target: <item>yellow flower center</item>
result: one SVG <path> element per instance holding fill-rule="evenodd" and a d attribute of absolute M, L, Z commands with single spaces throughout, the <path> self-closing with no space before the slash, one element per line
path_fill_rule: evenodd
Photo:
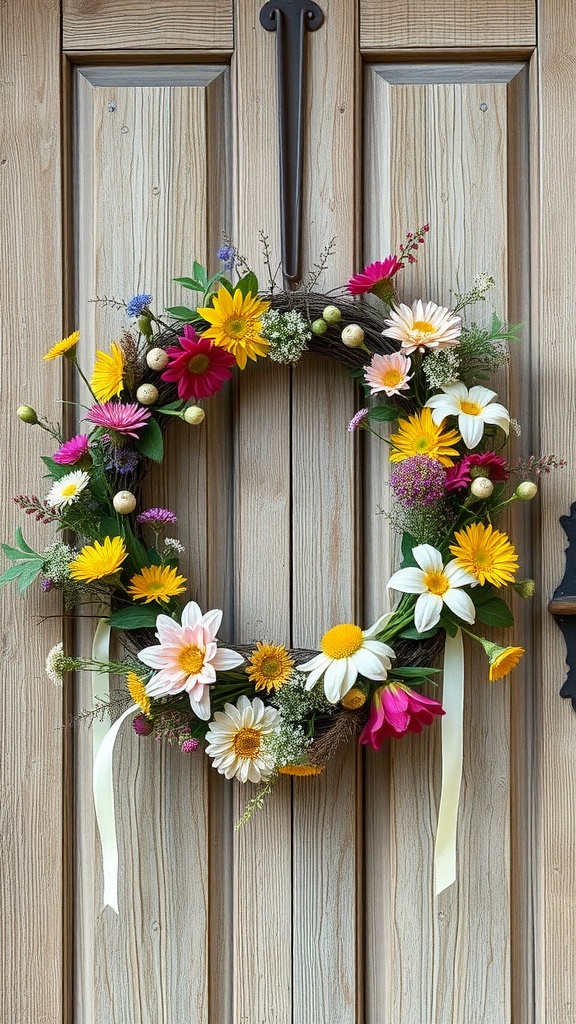
<path fill-rule="evenodd" d="M 476 567 L 483 570 L 492 568 L 494 564 L 494 558 L 487 550 L 479 550 L 472 553 L 472 557 L 475 568 Z"/>
<path fill-rule="evenodd" d="M 426 321 L 416 320 L 413 324 L 413 330 L 419 333 L 423 333 L 425 334 L 429 333 L 434 332 L 435 328 L 434 325 Z"/>
<path fill-rule="evenodd" d="M 158 593 L 164 590 L 165 586 L 164 582 L 160 580 L 161 581 L 151 581 L 147 583 L 146 588 L 150 593 Z"/>
<path fill-rule="evenodd" d="M 227 320 L 225 327 L 227 333 L 235 337 L 242 337 L 246 329 L 246 321 L 241 318 L 231 318 Z"/>
<path fill-rule="evenodd" d="M 277 677 L 281 674 L 282 669 L 278 661 L 272 657 L 264 658 L 259 667 L 259 671 L 266 679 L 273 679 Z"/>
<path fill-rule="evenodd" d="M 382 384 L 386 387 L 394 387 L 401 382 L 403 376 L 401 372 L 394 368 L 390 368 L 383 374 L 382 379 Z"/>
<path fill-rule="evenodd" d="M 425 435 L 423 435 L 415 439 L 414 446 L 415 452 L 418 454 L 423 454 L 429 451 L 433 443 L 433 439 Z"/>
<path fill-rule="evenodd" d="M 362 647 L 363 637 L 361 629 L 357 626 L 353 624 L 340 624 L 333 627 L 324 634 L 321 641 L 321 647 L 324 654 L 331 659 L 340 659 L 349 657 Z"/>
<path fill-rule="evenodd" d="M 450 589 L 450 583 L 448 579 L 442 571 L 432 571 L 424 575 L 424 584 L 427 588 L 428 592 L 441 597 L 446 591 Z"/>
<path fill-rule="evenodd" d="M 238 756 L 248 759 L 253 760 L 258 756 L 261 746 L 261 734 L 259 730 L 243 727 L 235 735 L 233 739 L 233 749 Z"/>
<path fill-rule="evenodd" d="M 63 497 L 68 497 L 72 496 L 76 493 L 77 489 L 77 484 L 73 483 L 70 483 L 64 487 L 61 492 Z"/>
<path fill-rule="evenodd" d="M 205 372 L 210 365 L 210 358 L 205 354 L 196 354 L 188 363 L 188 372 L 195 374 L 200 374 Z"/>
<path fill-rule="evenodd" d="M 189 674 L 195 674 L 200 671 L 204 663 L 205 651 L 194 645 L 188 645 L 181 650 L 178 659 L 178 665 L 184 671 Z"/>
<path fill-rule="evenodd" d="M 462 401 L 460 404 L 460 408 L 462 412 L 469 415 L 476 416 L 480 414 L 483 408 L 477 403 L 469 401 Z"/>

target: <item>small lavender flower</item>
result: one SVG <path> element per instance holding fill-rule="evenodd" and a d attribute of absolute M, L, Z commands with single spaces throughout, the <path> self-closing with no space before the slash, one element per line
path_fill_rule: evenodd
<path fill-rule="evenodd" d="M 182 753 L 191 753 L 195 751 L 199 745 L 199 740 L 194 738 L 190 738 L 183 741 L 181 748 Z"/>
<path fill-rule="evenodd" d="M 148 294 L 143 293 L 135 296 L 127 303 L 126 311 L 128 316 L 131 318 L 136 319 L 152 300 L 152 296 Z"/>
<path fill-rule="evenodd" d="M 154 529 L 158 529 L 169 524 L 173 524 L 177 522 L 177 516 L 169 510 L 164 508 L 154 507 L 143 512 L 137 516 L 137 523 L 149 525 Z"/>
<path fill-rule="evenodd" d="M 404 460 L 396 467 L 391 475 L 390 484 L 398 501 L 408 508 L 419 506 L 432 506 L 443 500 L 445 496 L 446 471 L 438 460 L 426 456 L 416 455 Z"/>
<path fill-rule="evenodd" d="M 356 413 L 352 418 L 349 423 L 347 428 L 348 432 L 354 432 L 364 421 L 368 415 L 368 408 L 363 408 Z"/>
<path fill-rule="evenodd" d="M 54 588 L 54 581 L 48 577 L 44 577 L 41 581 L 41 589 L 43 593 L 47 593 Z"/>
<path fill-rule="evenodd" d="M 227 271 L 233 270 L 236 259 L 236 252 L 234 246 L 228 244 L 220 247 L 217 252 L 217 258 L 224 263 L 224 269 Z"/>
<path fill-rule="evenodd" d="M 106 469 L 115 471 L 121 475 L 127 475 L 135 471 L 139 460 L 139 454 L 129 445 L 120 445 L 111 447 L 106 465 Z"/>

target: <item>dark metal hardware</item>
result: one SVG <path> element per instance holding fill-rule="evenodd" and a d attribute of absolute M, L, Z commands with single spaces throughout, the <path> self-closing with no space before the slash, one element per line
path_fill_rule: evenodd
<path fill-rule="evenodd" d="M 323 12 L 316 3 L 305 0 L 270 0 L 260 10 L 260 22 L 267 31 L 277 31 L 276 46 L 278 109 L 278 122 L 280 162 L 281 235 L 283 275 L 288 282 L 298 280 L 300 264 L 301 206 L 303 154 L 304 76 L 304 39 L 306 31 L 314 31 L 322 25 L 324 18 Z"/>
<path fill-rule="evenodd" d="M 576 712 L 576 502 L 571 505 L 570 516 L 561 516 L 560 522 L 568 538 L 569 545 L 566 551 L 566 566 L 564 576 L 549 605 L 549 610 L 555 617 L 557 623 L 563 634 L 566 643 L 567 653 L 566 660 L 569 667 L 569 672 L 560 692 L 560 696 L 571 699 L 573 708 Z"/>

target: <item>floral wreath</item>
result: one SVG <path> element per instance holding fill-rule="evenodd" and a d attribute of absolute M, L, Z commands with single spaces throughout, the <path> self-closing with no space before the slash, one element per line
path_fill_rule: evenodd
<path fill-rule="evenodd" d="M 518 327 L 505 327 L 495 313 L 488 327 L 462 319 L 465 308 L 483 301 L 494 280 L 482 273 L 449 309 L 419 298 L 410 307 L 398 300 L 396 286 L 424 243 L 428 225 L 409 235 L 396 254 L 367 266 L 342 289 L 327 296 L 314 289 L 332 249 L 328 245 L 307 284 L 294 292 L 279 291 L 271 274 L 266 292 L 230 241 L 217 252 L 224 267 L 212 276 L 196 261 L 191 276 L 175 279 L 186 289 L 203 297 L 196 307 L 172 306 L 163 320 L 151 311 L 151 295 L 138 294 L 125 305 L 134 326 L 106 351 L 98 351 L 89 380 L 78 363 L 78 330 L 53 346 L 43 359 L 67 358 L 90 390 L 94 402 L 84 416 L 85 429 L 69 439 L 27 405 L 17 409 L 20 420 L 47 430 L 57 449 L 42 457 L 52 484 L 44 497 L 21 495 L 14 499 L 25 512 L 72 535 L 36 553 L 17 529 L 15 545 L 1 545 L 14 564 L 1 575 L 0 582 L 16 581 L 21 593 L 38 578 L 43 592 L 59 588 L 69 607 L 88 602 L 111 609 L 106 624 L 119 632 L 125 652 L 122 660 L 70 657 L 59 643 L 47 656 L 47 674 L 56 684 L 70 670 L 122 673 L 127 693 L 108 702 L 113 713 L 132 710 L 137 735 L 163 737 L 189 754 L 202 746 L 216 770 L 227 777 L 262 784 L 246 808 L 245 821 L 280 775 L 318 775 L 338 743 L 353 736 L 378 751 L 383 740 L 420 732 L 445 712 L 442 701 L 421 691 L 435 685 L 434 661 L 448 639 L 462 630 L 481 644 L 487 655 L 490 682 L 506 676 L 524 654 L 522 646 L 501 646 L 476 632 L 478 626 L 511 628 L 514 619 L 501 593 L 509 587 L 525 598 L 534 593 L 533 580 L 517 580 L 518 556 L 507 534 L 494 526 L 495 517 L 514 501 L 527 501 L 536 495 L 538 475 L 561 463 L 551 455 L 510 465 L 504 452 L 510 432 L 520 429 L 485 381 L 508 360 L 508 343 L 517 341 Z M 390 522 L 402 538 L 402 562 L 386 584 L 398 598 L 397 606 L 366 629 L 354 623 L 333 624 L 320 639 L 320 652 L 298 651 L 260 640 L 242 647 L 220 641 L 221 609 L 202 611 L 194 600 L 184 601 L 188 582 L 179 568 L 183 547 L 173 533 L 177 518 L 169 508 L 141 508 L 141 484 L 149 465 L 163 461 L 165 431 L 175 417 L 198 427 L 209 413 L 203 404 L 238 370 L 263 357 L 293 366 L 307 349 L 339 360 L 364 389 L 366 402 L 348 424 L 348 431 L 369 430 L 382 437 L 392 469 Z M 386 424 L 396 424 L 388 437 L 379 434 Z M 263 238 L 267 268 L 271 266 L 267 240 Z"/>

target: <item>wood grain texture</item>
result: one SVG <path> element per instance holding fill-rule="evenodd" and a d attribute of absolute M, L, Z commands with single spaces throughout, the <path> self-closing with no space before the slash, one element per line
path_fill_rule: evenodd
<path fill-rule="evenodd" d="M 12 496 L 23 493 L 47 493 L 39 455 L 53 452 L 51 440 L 40 428 L 27 426 L 15 418 L 16 407 L 25 401 L 54 422 L 60 419 L 61 365 L 41 363 L 44 352 L 64 335 L 60 267 L 62 239 L 60 184 L 61 164 L 59 42 L 58 6 L 25 0 L 21 4 L 0 7 L 2 66 L 0 130 L 0 205 L 2 212 L 0 251 L 2 394 L 0 409 L 3 466 L 1 489 L 3 539 L 11 542 L 16 525 L 22 527 L 26 540 L 40 552 L 53 541 L 53 530 L 35 523 L 12 504 Z M 2 591 L 2 694 L 0 778 L 0 900 L 3 909 L 0 926 L 0 1019 L 8 1021 L 33 1020 L 60 1023 L 69 1009 L 66 993 L 69 989 L 63 925 L 69 904 L 62 887 L 69 854 L 64 826 L 64 747 L 71 738 L 62 731 L 64 691 L 47 680 L 44 668 L 46 654 L 62 637 L 59 600 L 52 595 L 40 595 L 37 583 L 21 599 L 12 583 Z M 2 570 L 10 565 L 2 555 Z"/>
<path fill-rule="evenodd" d="M 366 810 L 367 941 L 367 1013 L 375 1024 L 412 1020 L 485 1022 L 510 1020 L 510 752 L 509 699 L 506 687 L 487 687 L 485 659 L 469 649 L 466 656 L 465 761 L 460 817 L 457 884 L 436 899 L 432 898 L 435 809 L 439 798 L 440 730 L 433 727 L 424 735 L 390 745 L 389 799 L 379 797 L 387 778 L 388 754 L 367 757 Z M 482 269 L 492 273 L 500 286 L 489 295 L 487 310 L 472 308 L 471 318 L 489 316 L 491 308 L 506 311 L 506 279 L 519 273 L 508 242 L 507 169 L 510 157 L 507 128 L 508 90 L 507 82 L 470 84 L 389 85 L 385 69 L 370 68 L 368 75 L 366 262 L 392 252 L 405 231 L 428 221 L 432 227 L 418 265 L 404 270 L 400 285 L 404 301 L 421 296 L 450 305 L 451 291 L 462 291 Z M 386 521 L 370 527 L 370 547 L 380 553 L 367 582 L 370 619 L 381 609 L 381 580 L 391 573 Z M 386 473 L 369 445 L 366 507 L 387 506 Z M 384 914 L 379 926 L 373 915 Z M 382 895 L 383 881 L 390 889 Z"/>
<path fill-rule="evenodd" d="M 573 796 L 576 791 L 576 721 L 568 701 L 559 700 L 558 691 L 565 677 L 565 649 L 560 632 L 545 607 L 563 575 L 565 539 L 557 518 L 568 513 L 575 496 L 574 437 L 576 422 L 576 401 L 571 320 L 575 266 L 572 246 L 564 246 L 565 231 L 571 234 L 575 219 L 573 174 L 576 158 L 576 132 L 572 115 L 576 90 L 573 77 L 567 74 L 569 56 L 576 42 L 576 28 L 572 9 L 557 1 L 539 5 L 540 52 L 537 60 L 540 107 L 539 141 L 544 157 L 539 171 L 542 202 L 540 225 L 532 224 L 536 234 L 534 258 L 534 320 L 539 326 L 535 371 L 537 375 L 542 451 L 553 451 L 568 459 L 569 468 L 546 479 L 541 511 L 541 541 L 536 553 L 542 583 L 539 595 L 537 715 L 535 737 L 537 871 L 536 936 L 536 1019 L 544 1024 L 569 1024 L 576 1014 L 576 995 L 572 939 L 576 931 L 576 905 L 573 894 L 573 871 L 576 831 Z"/>
<path fill-rule="evenodd" d="M 229 51 L 233 49 L 233 29 L 232 0 L 196 0 L 192 3 L 181 0 L 163 0 L 162 4 L 150 0 L 63 0 L 62 13 L 63 35 L 63 47 L 65 51 L 92 51 L 148 49 L 153 51 L 193 49 L 212 52 Z"/>
<path fill-rule="evenodd" d="M 460 49 L 479 47 L 496 48 L 533 47 L 536 42 L 535 6 L 533 0 L 511 0 L 506 4 L 493 0 L 422 0 L 393 0 L 384 6 L 379 0 L 360 0 L 360 49 L 380 52 L 392 48 L 414 49 L 418 47 L 447 49 L 452 47 Z"/>
<path fill-rule="evenodd" d="M 82 1021 L 172 1022 L 188 1016 L 207 1023 L 212 972 L 207 940 L 209 924 L 225 921 L 226 911 L 214 905 L 227 897 L 223 887 L 214 887 L 215 901 L 209 899 L 208 882 L 222 858 L 209 850 L 208 761 L 183 757 L 177 749 L 139 742 L 128 725 L 118 743 L 115 777 L 120 859 L 120 917 L 100 908 L 100 854 L 92 823 L 90 735 L 78 733 L 78 934 L 76 994 L 77 1012 Z M 226 223 L 226 178 L 221 176 L 226 145 L 226 69 L 201 69 L 201 80 L 192 68 L 189 87 L 132 87 L 111 69 L 96 86 L 89 71 L 77 73 L 77 136 L 75 140 L 78 187 L 78 307 L 83 363 L 89 368 L 94 347 L 104 347 L 128 325 L 121 311 L 89 300 L 96 296 L 128 298 L 138 292 L 151 291 L 157 311 L 182 299 L 171 279 L 189 271 L 193 257 L 210 263 Z M 222 539 L 229 518 L 226 499 L 213 489 L 230 480 L 227 398 L 223 394 L 214 405 L 215 418 L 205 431 L 177 423 L 169 433 L 169 456 L 150 481 L 155 504 L 166 504 L 179 514 L 178 535 L 186 547 L 190 570 L 190 595 L 206 609 L 208 600 L 229 601 L 231 581 L 223 566 L 228 548 Z M 212 522 L 208 513 L 220 500 L 221 522 Z M 83 707 L 92 703 L 85 686 L 79 697 Z M 186 970 L 182 971 L 182 949 L 186 949 Z"/>

